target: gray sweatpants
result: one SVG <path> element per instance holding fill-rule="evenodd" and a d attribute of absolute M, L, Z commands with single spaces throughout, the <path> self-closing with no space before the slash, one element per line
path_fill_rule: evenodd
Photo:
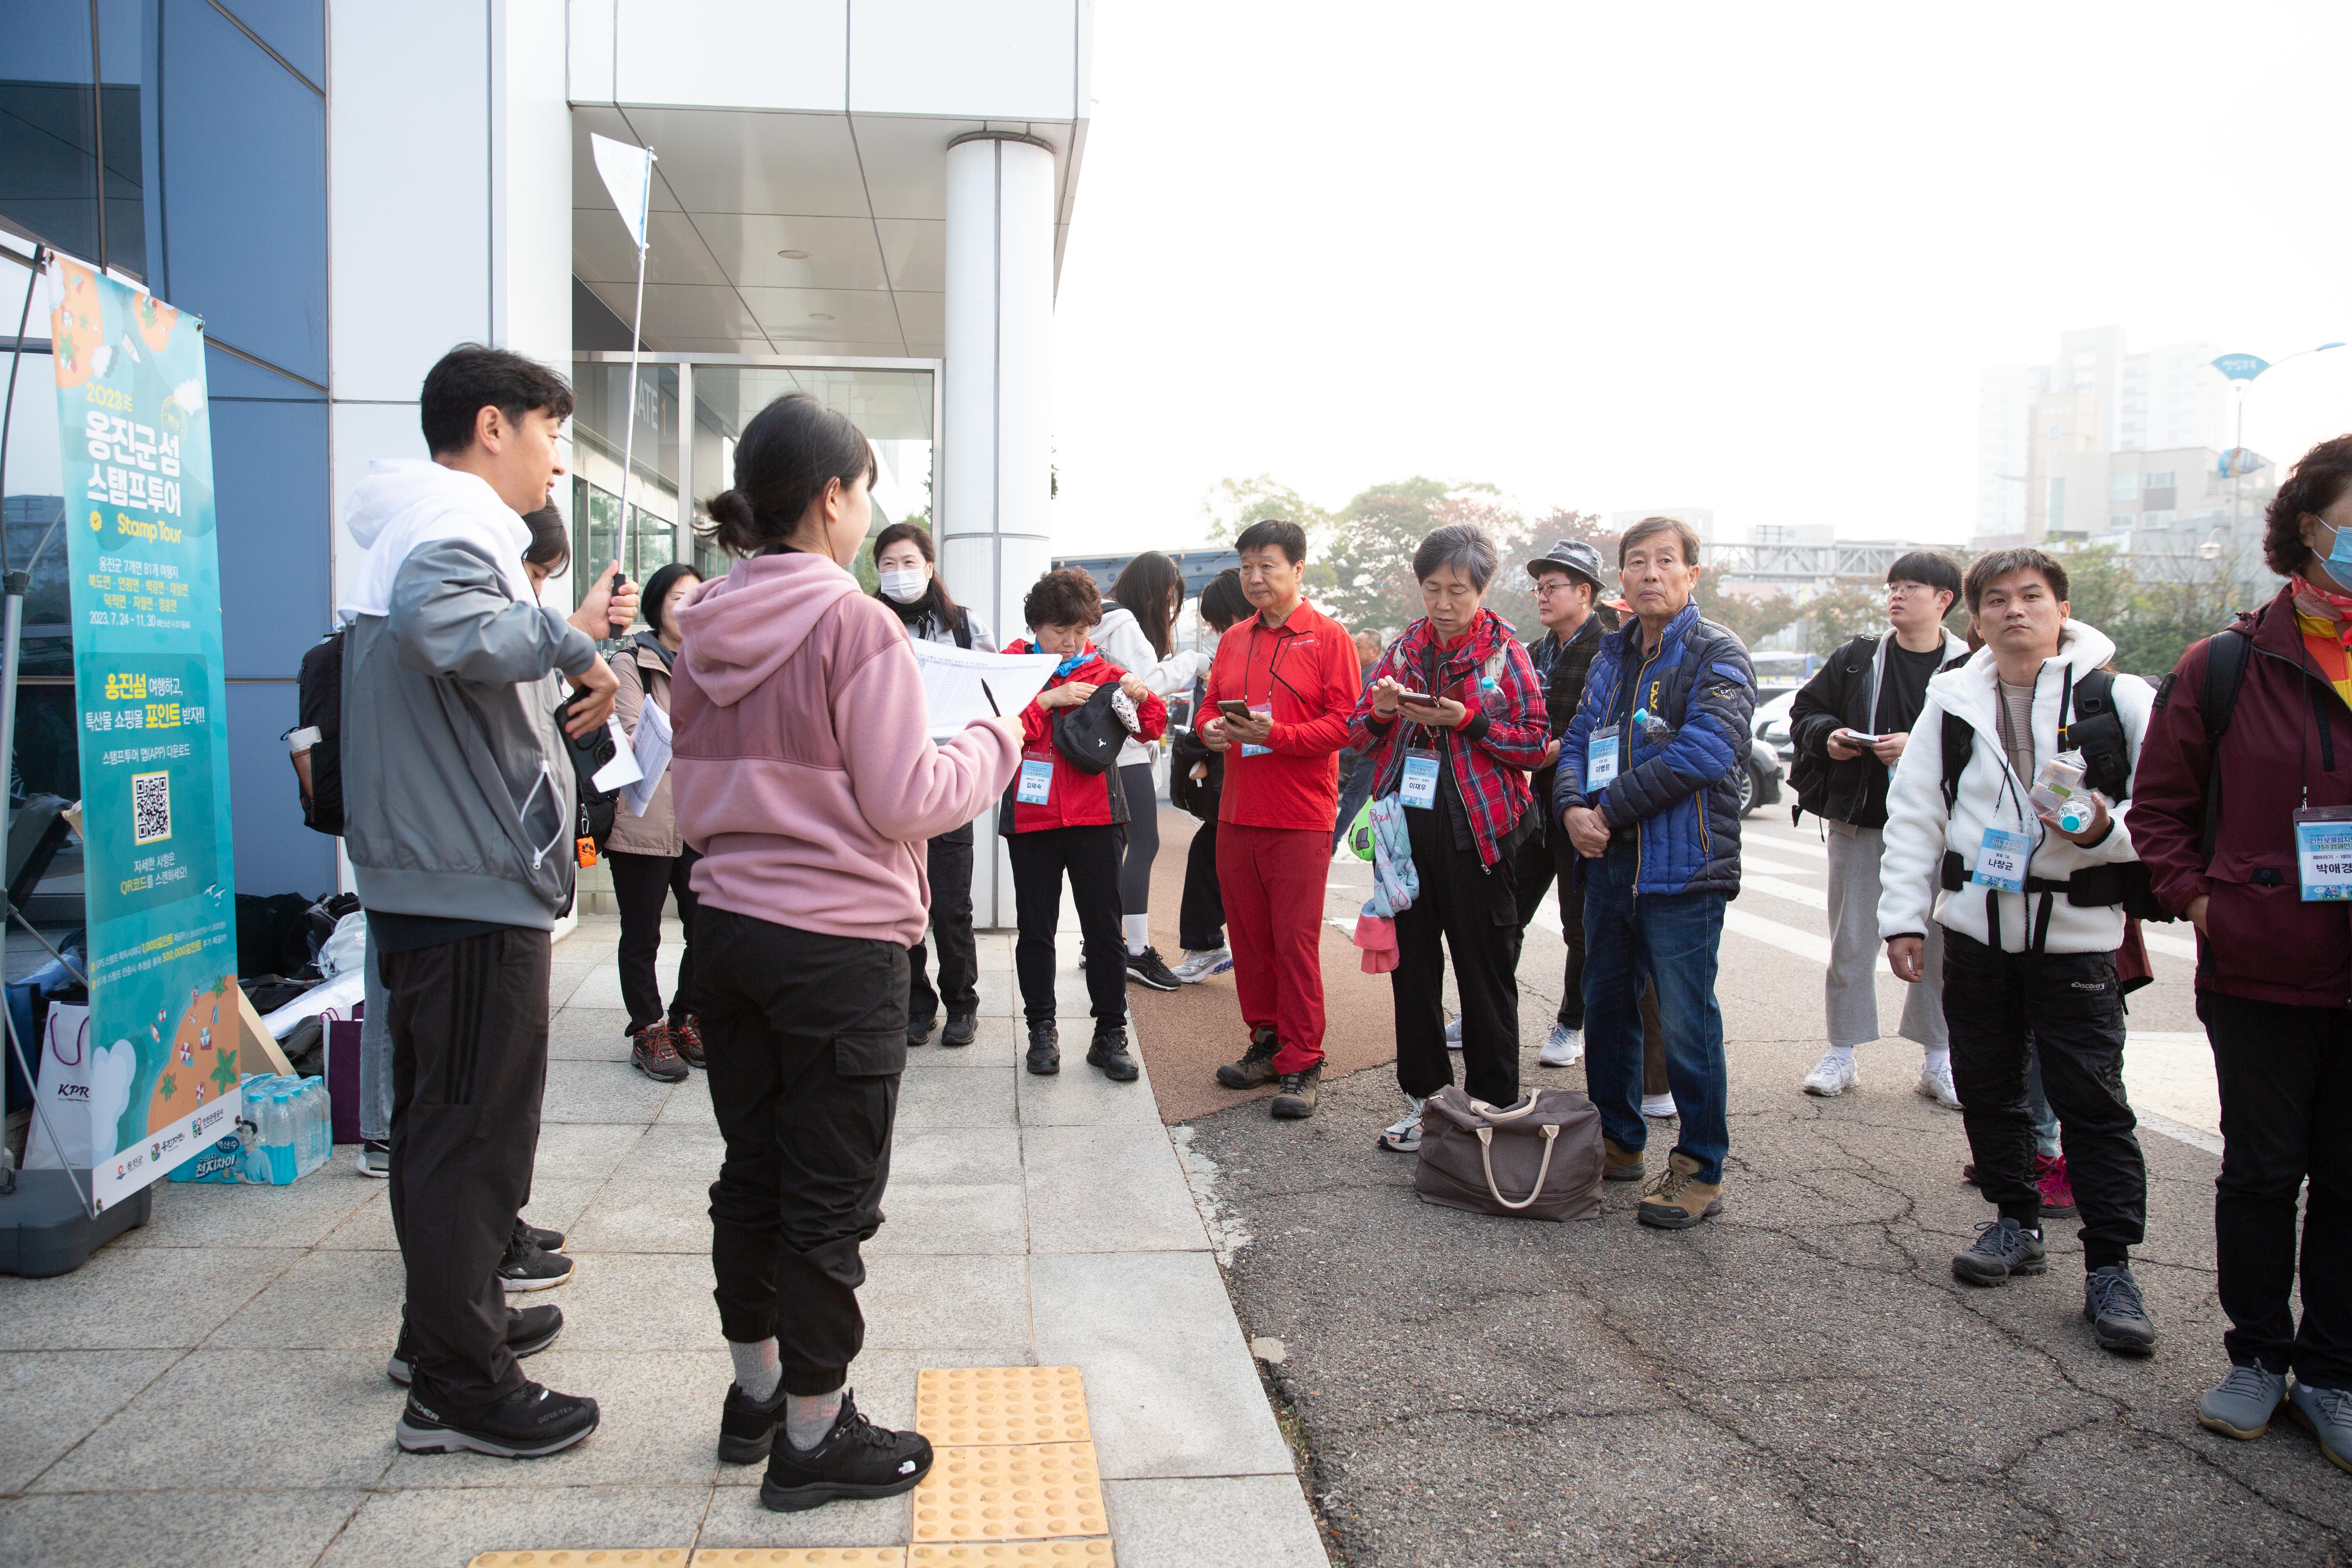
<path fill-rule="evenodd" d="M 1851 1047 L 1880 1038 L 1875 978 L 1884 961 L 1877 920 L 1883 831 L 1827 820 L 1828 879 L 1827 910 L 1833 950 L 1825 979 L 1827 1034 L 1830 1046 Z M 1932 1050 L 1949 1047 L 1941 1001 L 1942 961 L 1941 927 L 1932 919 L 1927 922 L 1924 980 L 1907 987 L 1899 1028 L 1899 1035 Z"/>

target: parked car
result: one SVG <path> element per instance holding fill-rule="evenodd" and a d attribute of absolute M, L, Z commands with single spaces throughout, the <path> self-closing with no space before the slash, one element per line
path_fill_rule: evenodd
<path fill-rule="evenodd" d="M 1741 780 L 1740 814 L 1743 817 L 1760 807 L 1780 802 L 1784 771 L 1782 763 L 1770 745 L 1760 740 L 1752 740 L 1748 763 Z"/>

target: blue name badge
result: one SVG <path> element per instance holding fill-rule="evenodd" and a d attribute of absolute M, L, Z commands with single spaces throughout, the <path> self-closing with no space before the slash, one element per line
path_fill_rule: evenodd
<path fill-rule="evenodd" d="M 2298 855 L 2302 899 L 2305 901 L 2352 901 L 2352 807 L 2337 806 L 2298 810 L 2294 818 Z"/>
<path fill-rule="evenodd" d="M 1589 739 L 1585 791 L 1589 794 L 1608 785 L 1618 776 L 1620 761 L 1620 728 L 1614 724 L 1591 731 Z"/>
<path fill-rule="evenodd" d="M 1435 803 L 1438 776 L 1437 760 L 1434 752 L 1427 750 L 1410 750 L 1406 755 L 1399 793 L 1403 805 L 1424 809 L 1433 808 Z"/>
<path fill-rule="evenodd" d="M 1259 756 L 1270 754 L 1270 747 L 1244 742 L 1240 749 L 1242 756 Z M 1251 704 L 1250 711 L 1254 717 L 1271 719 L 1271 704 Z"/>
<path fill-rule="evenodd" d="M 1051 758 L 1024 758 L 1021 765 L 1016 800 L 1020 804 L 1041 805 L 1048 804 L 1053 769 Z"/>
<path fill-rule="evenodd" d="M 2022 832 L 1991 827 L 1986 829 L 1970 882 L 2004 892 L 2018 894 L 2024 892 L 2027 869 L 2034 845 L 2032 837 Z"/>

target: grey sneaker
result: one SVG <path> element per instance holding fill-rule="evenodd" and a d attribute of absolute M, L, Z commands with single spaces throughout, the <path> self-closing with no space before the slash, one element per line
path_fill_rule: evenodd
<path fill-rule="evenodd" d="M 2199 1421 L 2208 1429 L 2239 1440 L 2252 1440 L 2263 1436 L 2278 1406 L 2286 1397 L 2286 1378 L 2258 1365 L 2235 1365 L 2220 1384 L 2206 1392 L 2199 1400 Z"/>
<path fill-rule="evenodd" d="M 1979 1285 L 2000 1285 L 2011 1276 L 2038 1275 L 2047 1271 L 2046 1252 L 2042 1237 L 2023 1228 L 2015 1219 L 2006 1216 L 1979 1225 L 1977 1242 L 1953 1258 L 1952 1272 L 1957 1279 Z"/>
<path fill-rule="evenodd" d="M 2352 1473 L 2352 1391 L 2310 1387 L 2298 1380 L 2288 1389 L 2288 1417 L 2318 1438 L 2324 1456 L 2340 1468 Z"/>
<path fill-rule="evenodd" d="M 2151 1354 L 2157 1338 L 2156 1328 L 2147 1311 L 2137 1284 L 2127 1265 L 2117 1264 L 2090 1271 L 2086 1278 L 2084 1318 L 2092 1323 L 2098 1344 L 2110 1351 L 2135 1355 Z"/>

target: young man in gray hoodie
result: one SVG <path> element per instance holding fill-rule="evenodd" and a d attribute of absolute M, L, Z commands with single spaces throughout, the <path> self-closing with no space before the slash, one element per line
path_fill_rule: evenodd
<path fill-rule="evenodd" d="M 579 737 L 604 726 L 618 685 L 590 638 L 635 601 L 604 574 L 573 618 L 541 606 L 523 557 L 531 537 L 521 514 L 542 507 L 562 468 L 556 442 L 574 399 L 562 375 L 516 353 L 468 344 L 450 351 L 425 377 L 420 412 L 432 461 L 378 461 L 347 500 L 345 524 L 370 554 L 341 611 L 347 626 L 342 719 L 347 848 L 376 949 L 394 1054 L 389 1198 L 407 1277 L 402 1352 L 413 1381 L 395 1434 L 403 1449 L 537 1457 L 571 1446 L 595 1428 L 596 1404 L 528 1382 L 515 1359 L 551 1342 L 562 1318 L 553 1307 L 510 1318 L 499 1269 L 529 1192 L 547 1061 L 551 931 L 573 900 L 575 778 L 558 725 L 567 677 L 579 694 L 561 726 Z"/>

